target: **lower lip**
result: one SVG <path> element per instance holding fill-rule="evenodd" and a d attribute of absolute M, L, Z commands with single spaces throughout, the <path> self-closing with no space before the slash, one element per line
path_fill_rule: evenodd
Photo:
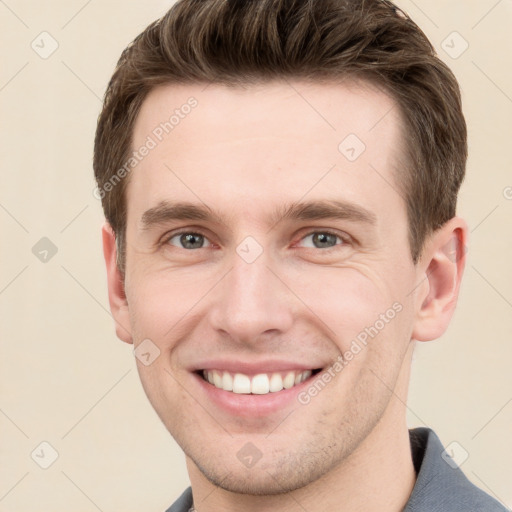
<path fill-rule="evenodd" d="M 213 402 L 217 406 L 228 413 L 236 416 L 257 417 L 264 417 L 283 410 L 283 409 L 292 405 L 300 406 L 297 396 L 301 391 L 311 385 L 316 376 L 315 374 L 303 382 L 288 389 L 284 389 L 278 392 L 272 392 L 260 395 L 256 394 L 239 394 L 217 388 L 213 385 L 206 381 L 200 376 L 194 373 L 193 375 L 202 390 L 207 396 L 209 401 Z"/>

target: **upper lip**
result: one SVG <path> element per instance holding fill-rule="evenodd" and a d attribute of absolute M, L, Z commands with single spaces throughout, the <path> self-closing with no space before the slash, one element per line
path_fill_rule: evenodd
<path fill-rule="evenodd" d="M 282 360 L 269 360 L 256 362 L 252 362 L 236 360 L 230 360 L 212 359 L 200 363 L 194 366 L 190 371 L 213 370 L 226 371 L 232 373 L 242 373 L 248 375 L 256 375 L 262 373 L 266 373 L 282 371 L 300 371 L 320 369 L 326 365 L 305 364 Z"/>

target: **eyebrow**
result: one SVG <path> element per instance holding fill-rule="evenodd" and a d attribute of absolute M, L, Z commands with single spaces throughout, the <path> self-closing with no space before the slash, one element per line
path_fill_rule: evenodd
<path fill-rule="evenodd" d="M 276 207 L 267 220 L 272 227 L 282 220 L 298 220 L 307 221 L 328 219 L 337 220 L 347 220 L 375 226 L 378 217 L 372 212 L 351 202 L 338 200 L 316 200 L 307 202 L 293 202 Z M 141 230 L 147 231 L 154 227 L 171 221 L 182 220 L 211 221 L 221 224 L 225 224 L 224 217 L 203 203 L 161 201 L 160 203 L 144 212 L 141 218 Z"/>

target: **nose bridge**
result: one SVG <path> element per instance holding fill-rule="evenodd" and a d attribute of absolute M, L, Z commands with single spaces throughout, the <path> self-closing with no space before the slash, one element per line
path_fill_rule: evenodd
<path fill-rule="evenodd" d="M 270 254 L 262 248 L 257 255 L 257 248 L 252 240 L 247 240 L 239 245 L 231 259 L 230 270 L 219 285 L 210 314 L 211 323 L 213 328 L 227 333 L 235 340 L 249 343 L 255 341 L 265 333 L 272 331 L 285 331 L 290 327 L 292 320 L 292 303 L 284 285 L 271 269 L 272 265 Z"/>

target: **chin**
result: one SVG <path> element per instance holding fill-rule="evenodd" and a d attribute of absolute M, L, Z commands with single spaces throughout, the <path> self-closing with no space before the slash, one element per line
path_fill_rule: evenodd
<path fill-rule="evenodd" d="M 198 466 L 200 470 L 203 474 L 212 484 L 225 490 L 233 493 L 257 496 L 268 496 L 284 494 L 304 487 L 316 480 L 323 475 L 316 475 L 312 472 L 296 471 L 287 471 L 285 475 L 281 470 L 270 471 L 262 468 L 242 471 L 238 469 L 226 475 L 219 475 L 217 471 L 209 471 Z M 325 472 L 325 468 L 321 469 Z"/>
<path fill-rule="evenodd" d="M 206 459 L 203 453 L 188 454 L 189 458 L 208 481 L 217 487 L 233 493 L 258 496 L 267 496 L 284 494 L 304 487 L 316 481 L 330 471 L 347 456 L 341 446 L 331 450 L 319 450 L 318 446 L 303 447 L 303 450 L 284 453 L 275 453 L 270 457 L 264 456 L 251 468 L 247 468 L 237 459 L 229 461 L 223 460 L 220 464 L 221 456 L 217 454 Z"/>

